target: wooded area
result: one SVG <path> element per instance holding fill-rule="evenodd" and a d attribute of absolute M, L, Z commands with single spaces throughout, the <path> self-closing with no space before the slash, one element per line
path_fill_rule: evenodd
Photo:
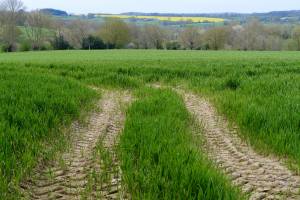
<path fill-rule="evenodd" d="M 87 49 L 105 49 L 122 48 L 145 49 L 162 49 L 177 50 L 181 49 L 204 50 L 272 50 L 276 51 L 281 50 L 300 50 L 300 26 L 293 24 L 266 24 L 262 23 L 257 19 L 253 18 L 244 23 L 236 22 L 232 21 L 223 26 L 204 27 L 188 26 L 178 28 L 155 25 L 138 25 L 134 23 L 127 23 L 121 19 L 113 18 L 107 18 L 104 22 L 100 24 L 78 19 L 79 20 L 63 20 L 59 18 L 48 15 L 39 10 L 27 12 L 23 3 L 21 0 L 2 0 L 0 10 L 0 41 L 1 51 L 5 52 L 18 51 L 41 50 Z"/>

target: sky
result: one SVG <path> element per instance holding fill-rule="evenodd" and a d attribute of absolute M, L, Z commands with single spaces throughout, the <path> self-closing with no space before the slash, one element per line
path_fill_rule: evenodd
<path fill-rule="evenodd" d="M 64 10 L 70 13 L 82 14 L 93 13 L 119 13 L 132 11 L 143 12 L 179 13 L 205 13 L 228 12 L 240 12 L 245 13 L 260 12 L 284 10 L 300 10 L 300 0 L 226 0 L 83 0 L 23 0 L 24 3 L 28 10 L 40 8 L 54 8 Z"/>

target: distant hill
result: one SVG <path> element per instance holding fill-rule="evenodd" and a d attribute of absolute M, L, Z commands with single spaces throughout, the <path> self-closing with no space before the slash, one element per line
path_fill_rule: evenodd
<path fill-rule="evenodd" d="M 253 17 L 258 18 L 261 22 L 268 23 L 300 23 L 300 10 L 291 10 L 289 11 L 275 11 L 263 13 L 233 13 L 229 12 L 221 13 L 195 13 L 191 14 L 183 13 L 149 13 L 135 12 L 131 12 L 121 13 L 121 15 L 144 16 L 162 16 L 173 17 L 177 16 L 186 17 L 198 17 L 221 18 L 226 20 L 224 21 L 235 21 L 244 22 Z M 93 19 L 100 14 L 94 13 L 90 13 L 86 15 L 75 15 L 69 14 L 65 11 L 51 8 L 40 9 L 43 12 L 54 16 L 63 17 L 68 17 L 72 19 L 76 17 L 84 19 Z"/>
<path fill-rule="evenodd" d="M 67 12 L 65 11 L 55 9 L 49 8 L 44 8 L 46 9 L 41 9 L 42 12 L 46 14 L 55 16 L 64 17 L 69 16 Z"/>
<path fill-rule="evenodd" d="M 300 10 L 292 10 L 290 11 L 275 11 L 263 13 L 196 13 L 192 14 L 178 13 L 151 13 L 131 12 L 123 13 L 121 14 L 128 15 L 141 15 L 150 16 L 148 15 L 155 16 L 174 16 L 193 17 L 206 17 L 221 18 L 229 20 L 247 21 L 246 20 L 252 17 L 256 17 L 257 18 L 261 21 L 266 22 L 283 23 L 288 22 L 300 22 Z"/>

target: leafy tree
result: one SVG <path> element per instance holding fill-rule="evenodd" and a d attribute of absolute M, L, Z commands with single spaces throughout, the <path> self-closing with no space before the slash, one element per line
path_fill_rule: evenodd
<path fill-rule="evenodd" d="M 112 45 L 116 47 L 117 48 L 123 48 L 126 44 L 130 42 L 130 31 L 129 27 L 125 22 L 120 19 L 116 18 L 106 18 L 104 23 L 101 27 L 100 32 L 99 30 L 100 39 L 101 37 L 109 49 L 110 45 Z"/>

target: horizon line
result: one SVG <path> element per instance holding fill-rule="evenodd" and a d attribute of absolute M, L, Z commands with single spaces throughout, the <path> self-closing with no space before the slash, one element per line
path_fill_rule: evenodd
<path fill-rule="evenodd" d="M 115 12 L 117 13 L 109 12 L 100 12 L 102 11 L 96 12 L 90 12 L 80 13 L 72 12 L 62 9 L 47 7 L 45 8 L 40 8 L 32 9 L 29 11 L 40 9 L 38 10 L 47 9 L 51 9 L 64 11 L 68 13 L 69 14 L 83 15 L 92 14 L 101 14 L 99 13 L 113 14 L 132 13 L 152 14 L 202 14 L 206 15 L 213 14 L 246 14 L 244 15 L 251 14 L 260 14 L 264 13 L 281 12 L 285 12 L 300 11 L 300 7 L 299 9 L 283 10 L 279 10 L 263 11 L 244 12 L 229 11 L 219 12 L 149 12 L 137 11 L 133 11 Z"/>

